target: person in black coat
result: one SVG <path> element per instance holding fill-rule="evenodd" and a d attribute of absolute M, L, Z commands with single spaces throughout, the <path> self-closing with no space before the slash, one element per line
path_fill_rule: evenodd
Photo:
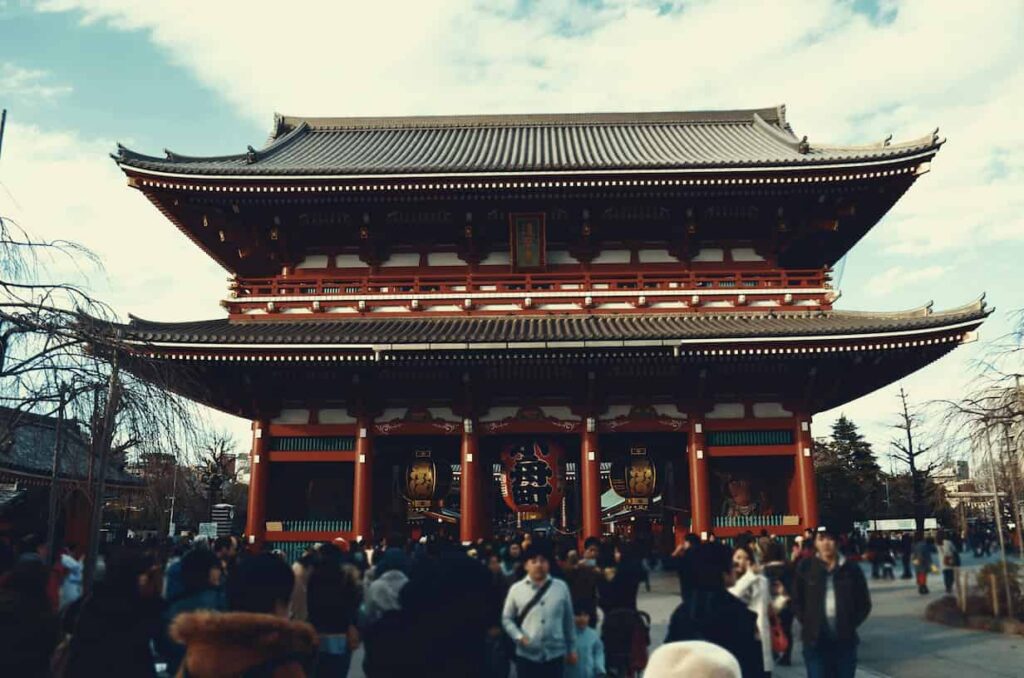
<path fill-rule="evenodd" d="M 493 623 L 493 610 L 487 603 L 492 587 L 491 574 L 484 565 L 455 546 L 442 547 L 437 555 L 425 557 L 413 565 L 409 581 L 402 589 L 399 596 L 401 609 L 387 612 L 364 633 L 364 673 L 370 678 L 413 675 L 425 678 L 457 676 L 484 676 L 487 671 L 487 634 Z"/>
<path fill-rule="evenodd" d="M 730 652 L 740 664 L 744 678 L 760 678 L 764 675 L 761 645 L 756 636 L 756 614 L 748 610 L 747 606 L 727 590 L 733 579 L 731 549 L 719 543 L 708 543 L 689 549 L 686 558 L 691 559 L 693 588 L 671 616 L 665 642 L 700 640 L 715 644 Z"/>
<path fill-rule="evenodd" d="M 66 678 L 93 678 L 97 676 L 129 676 L 143 678 L 156 675 L 152 653 L 150 649 L 151 641 L 158 639 L 162 630 L 163 602 L 159 596 L 160 585 L 159 572 L 151 558 L 139 551 L 128 547 L 108 558 L 105 575 L 94 586 L 93 591 L 82 600 L 76 619 L 70 622 L 73 629 L 68 651 Z"/>
<path fill-rule="evenodd" d="M 0 675 L 30 678 L 44 678 L 50 675 L 50 658 L 60 639 L 60 626 L 47 595 L 47 585 L 49 578 L 49 570 L 39 558 L 22 558 L 10 572 L 0 575 Z"/>
<path fill-rule="evenodd" d="M 871 602 L 866 580 L 858 564 L 844 559 L 837 548 L 835 532 L 823 528 L 815 538 L 816 557 L 801 560 L 796 570 L 791 603 L 796 618 L 801 622 L 804 660 L 810 675 L 853 676 L 856 669 L 857 629 L 867 618 L 871 610 Z"/>

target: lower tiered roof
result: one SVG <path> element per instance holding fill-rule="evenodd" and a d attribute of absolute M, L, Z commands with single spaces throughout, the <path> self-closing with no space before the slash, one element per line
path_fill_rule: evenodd
<path fill-rule="evenodd" d="M 115 326 L 122 339 L 132 344 L 156 347 L 249 348 L 256 350 L 290 347 L 327 348 L 357 347 L 384 350 L 391 348 L 482 348 L 539 348 L 564 346 L 663 345 L 702 342 L 744 342 L 822 339 L 841 340 L 909 336 L 948 329 L 972 330 L 991 312 L 980 299 L 968 305 L 941 312 L 933 312 L 930 305 L 904 312 L 882 313 L 844 311 L 716 313 L 607 315 L 522 315 L 498 317 L 327 318 L 310 315 L 287 320 L 254 318 L 243 320 L 219 319 L 177 323 L 160 323 L 133 318 L 129 324 Z"/>

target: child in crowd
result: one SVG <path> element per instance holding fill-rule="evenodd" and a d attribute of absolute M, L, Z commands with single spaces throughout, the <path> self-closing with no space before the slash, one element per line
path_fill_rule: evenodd
<path fill-rule="evenodd" d="M 894 570 L 896 559 L 895 555 L 890 547 L 886 547 L 882 555 L 882 580 L 895 580 Z"/>
<path fill-rule="evenodd" d="M 590 620 L 596 612 L 593 608 L 592 601 L 584 601 L 578 600 L 573 603 L 576 631 L 576 650 L 578 659 L 574 665 L 566 664 L 564 674 L 565 678 L 600 678 L 606 675 L 604 649 L 600 635 L 590 625 Z"/>

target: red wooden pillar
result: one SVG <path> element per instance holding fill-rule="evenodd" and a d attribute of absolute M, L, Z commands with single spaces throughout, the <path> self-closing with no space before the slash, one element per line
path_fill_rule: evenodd
<path fill-rule="evenodd" d="M 699 535 L 702 540 L 706 538 L 712 527 L 711 507 L 708 476 L 707 457 L 705 446 L 704 423 L 703 417 L 690 417 L 688 421 L 687 454 L 689 464 L 691 515 L 691 532 Z"/>
<path fill-rule="evenodd" d="M 478 451 L 478 438 L 474 426 L 475 422 L 467 417 L 463 422 L 460 458 L 461 479 L 460 484 L 460 502 L 461 508 L 460 531 L 460 539 L 465 545 L 485 536 L 485 521 L 482 491 L 483 466 Z"/>
<path fill-rule="evenodd" d="M 370 433 L 372 419 L 365 417 L 360 417 L 357 426 L 357 434 L 355 448 L 355 458 L 353 504 L 353 531 L 356 538 L 361 538 L 367 542 L 372 540 L 372 466 L 373 457 Z"/>
<path fill-rule="evenodd" d="M 269 459 L 267 453 L 269 445 L 269 426 L 266 419 L 252 421 L 253 436 L 250 457 L 250 481 L 248 497 L 246 531 L 249 543 L 256 551 L 261 547 L 265 539 L 266 527 L 266 503 L 269 479 Z"/>
<path fill-rule="evenodd" d="M 801 522 L 804 528 L 815 528 L 819 523 L 817 492 L 813 463 L 813 440 L 811 434 L 811 416 L 800 412 L 796 418 L 795 440 L 797 444 L 795 466 L 800 502 L 799 508 Z"/>
<path fill-rule="evenodd" d="M 600 455 L 596 422 L 595 417 L 586 417 L 584 423 L 584 428 L 581 441 L 581 452 L 578 475 L 580 484 L 581 504 L 581 530 L 580 535 L 581 541 L 591 537 L 600 537 L 602 533 L 601 510 Z"/>

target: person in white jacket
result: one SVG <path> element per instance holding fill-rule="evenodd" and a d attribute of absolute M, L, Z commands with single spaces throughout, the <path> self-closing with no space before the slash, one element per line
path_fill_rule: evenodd
<path fill-rule="evenodd" d="M 772 594 L 769 581 L 760 571 L 754 560 L 751 550 L 744 546 L 735 549 L 733 556 L 734 573 L 736 578 L 735 584 L 729 589 L 730 593 L 746 603 L 749 610 L 757 614 L 757 631 L 762 648 L 764 672 L 766 676 L 771 674 L 774 666 L 769 610 Z"/>

